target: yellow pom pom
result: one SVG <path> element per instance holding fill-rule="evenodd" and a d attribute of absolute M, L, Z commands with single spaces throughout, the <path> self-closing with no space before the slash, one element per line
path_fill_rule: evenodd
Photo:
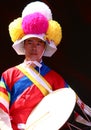
<path fill-rule="evenodd" d="M 54 42 L 56 46 L 61 42 L 62 36 L 62 29 L 59 23 L 53 20 L 49 20 L 49 25 L 45 38 L 48 38 L 50 40 L 54 41 Z"/>
<path fill-rule="evenodd" d="M 22 18 L 20 17 L 14 20 L 14 21 L 9 24 L 9 33 L 12 41 L 15 42 L 17 40 L 21 39 L 24 35 L 24 33 L 22 27 Z"/>

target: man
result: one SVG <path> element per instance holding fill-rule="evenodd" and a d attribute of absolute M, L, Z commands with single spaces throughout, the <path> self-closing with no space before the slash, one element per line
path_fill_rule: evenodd
<path fill-rule="evenodd" d="M 57 49 L 57 45 L 61 42 L 62 36 L 62 31 L 61 27 L 59 23 L 52 19 L 52 14 L 50 9 L 46 4 L 42 2 L 37 1 L 29 4 L 25 7 L 22 13 L 22 17 L 19 17 L 9 24 L 9 33 L 12 41 L 14 42 L 13 47 L 17 54 L 20 55 L 25 55 L 25 57 L 24 62 L 19 65 L 13 67 L 9 69 L 2 73 L 0 84 L 0 114 L 1 120 L 0 129 L 2 130 L 6 129 L 9 130 L 15 130 L 24 129 L 24 124 L 26 123 L 27 119 L 32 111 L 47 94 L 53 91 L 61 88 L 65 88 L 69 87 L 69 86 L 60 75 L 46 65 L 44 63 L 42 57 L 45 56 L 50 57 L 55 53 Z"/>

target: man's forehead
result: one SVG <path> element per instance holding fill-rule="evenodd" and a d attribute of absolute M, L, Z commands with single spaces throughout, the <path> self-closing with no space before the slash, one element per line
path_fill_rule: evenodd
<path fill-rule="evenodd" d="M 33 41 L 31 40 L 36 41 L 40 41 L 45 43 L 46 42 L 41 39 L 36 37 L 32 37 L 25 40 L 26 41 Z"/>

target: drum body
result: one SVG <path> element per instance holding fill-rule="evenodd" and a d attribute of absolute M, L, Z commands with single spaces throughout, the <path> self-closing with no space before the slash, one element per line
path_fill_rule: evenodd
<path fill-rule="evenodd" d="M 43 99 L 33 111 L 28 118 L 26 124 L 26 129 L 24 130 L 57 130 L 61 128 L 69 118 L 73 111 L 76 103 L 76 95 L 74 91 L 70 88 L 65 88 L 61 89 L 54 91 L 43 98 Z"/>

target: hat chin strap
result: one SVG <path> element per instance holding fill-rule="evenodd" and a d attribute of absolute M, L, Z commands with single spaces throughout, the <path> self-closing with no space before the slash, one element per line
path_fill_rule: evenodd
<path fill-rule="evenodd" d="M 46 49 L 45 48 L 39 58 L 40 59 L 42 59 L 43 56 Z"/>

